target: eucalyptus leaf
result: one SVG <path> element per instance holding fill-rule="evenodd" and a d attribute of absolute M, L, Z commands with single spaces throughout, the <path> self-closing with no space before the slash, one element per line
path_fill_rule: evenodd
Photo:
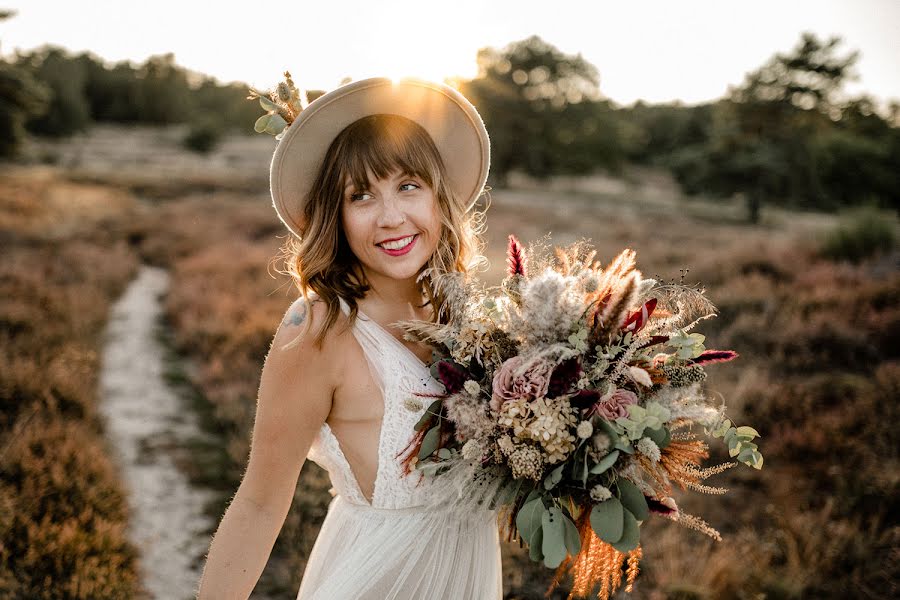
<path fill-rule="evenodd" d="M 751 440 L 754 437 L 760 437 L 760 434 L 753 428 L 749 426 L 741 426 L 737 427 L 736 431 L 738 435 L 747 435 L 751 436 Z"/>
<path fill-rule="evenodd" d="M 758 451 L 754 450 L 753 453 L 753 461 L 750 465 L 757 469 L 761 469 L 763 465 L 763 456 Z"/>
<path fill-rule="evenodd" d="M 589 470 L 593 474 L 601 474 L 611 467 L 616 461 L 620 454 L 620 450 L 614 450 L 605 456 L 593 467 Z"/>
<path fill-rule="evenodd" d="M 273 102 L 268 98 L 264 96 L 259 96 L 259 101 L 262 108 L 267 111 L 276 111 L 279 109 L 278 105 Z"/>
<path fill-rule="evenodd" d="M 634 454 L 634 448 L 631 443 L 627 438 L 623 437 L 624 438 L 619 438 L 614 447 L 615 449 L 619 450 L 628 454 Z"/>
<path fill-rule="evenodd" d="M 565 545 L 568 553 L 574 556 L 577 555 L 581 548 L 581 544 L 580 535 L 575 524 L 569 516 L 564 515 L 563 518 L 565 529 L 564 535 Z"/>
<path fill-rule="evenodd" d="M 440 425 L 436 425 L 429 430 L 424 437 L 423 441 L 418 454 L 418 458 L 422 460 L 430 456 L 437 448 L 439 441 Z"/>
<path fill-rule="evenodd" d="M 744 447 L 738 455 L 736 460 L 747 464 L 751 464 L 752 459 L 755 449 L 751 448 Z"/>
<path fill-rule="evenodd" d="M 623 516 L 624 510 L 620 501 L 617 498 L 613 497 L 596 504 L 591 508 L 590 521 L 592 528 L 599 538 L 609 543 L 617 542 L 622 536 L 624 523 Z"/>
<path fill-rule="evenodd" d="M 516 524 L 520 537 L 527 541 L 531 539 L 534 534 L 535 530 L 541 528 L 541 518 L 545 508 L 540 497 L 538 497 L 533 500 L 523 505 L 516 516 Z"/>
<path fill-rule="evenodd" d="M 668 429 L 665 426 L 653 429 L 645 429 L 643 435 L 649 438 L 661 449 L 667 445 L 671 439 L 671 436 Z"/>
<path fill-rule="evenodd" d="M 422 415 L 414 428 L 416 431 L 420 431 L 428 422 L 432 418 L 439 412 L 442 400 L 438 399 L 438 400 L 433 401 Z"/>
<path fill-rule="evenodd" d="M 620 496 L 619 497 L 623 505 L 637 520 L 641 521 L 646 520 L 649 515 L 649 511 L 645 496 L 634 483 L 627 479 L 620 477 L 617 481 Z"/>
<path fill-rule="evenodd" d="M 440 448 L 438 451 L 438 457 L 445 460 L 450 458 L 451 457 L 451 453 L 449 449 L 447 448 Z"/>
<path fill-rule="evenodd" d="M 266 114 L 261 116 L 255 121 L 254 126 L 254 130 L 258 133 L 262 133 L 266 132 L 271 114 Z"/>
<path fill-rule="evenodd" d="M 562 479 L 562 473 L 565 463 L 562 463 L 551 471 L 544 480 L 544 489 L 549 490 L 556 486 Z"/>
<path fill-rule="evenodd" d="M 542 496 L 542 492 L 537 488 L 533 488 L 529 493 L 524 500 L 523 505 L 533 500 Z"/>
<path fill-rule="evenodd" d="M 276 114 L 271 114 L 267 123 L 265 130 L 268 133 L 277 134 L 284 130 L 287 125 L 287 123 L 279 114 L 275 113 Z"/>
<path fill-rule="evenodd" d="M 636 548 L 639 542 L 640 536 L 640 529 L 636 518 L 630 511 L 626 510 L 624 512 L 623 532 L 621 538 L 615 542 L 611 542 L 611 545 L 620 552 L 628 552 Z"/>
<path fill-rule="evenodd" d="M 529 547 L 529 556 L 532 561 L 538 562 L 543 560 L 542 548 L 543 538 L 543 531 L 541 527 L 538 527 L 535 531 L 533 537 L 527 540 Z"/>
<path fill-rule="evenodd" d="M 544 556 L 544 563 L 547 568 L 556 568 L 566 558 L 565 531 L 565 517 L 558 507 L 554 506 L 542 513 L 541 527 L 543 531 L 542 544 L 542 552 Z"/>

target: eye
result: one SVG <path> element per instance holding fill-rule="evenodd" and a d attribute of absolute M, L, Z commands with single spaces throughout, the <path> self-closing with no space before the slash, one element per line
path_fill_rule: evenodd
<path fill-rule="evenodd" d="M 419 186 L 417 184 L 413 183 L 405 183 L 401 185 L 401 188 L 407 186 L 412 186 L 415 188 L 419 188 Z"/>
<path fill-rule="evenodd" d="M 353 193 L 349 195 L 349 198 L 351 202 L 353 202 L 362 199 L 362 196 L 367 195 L 369 194 L 366 192 L 362 192 L 360 193 Z"/>

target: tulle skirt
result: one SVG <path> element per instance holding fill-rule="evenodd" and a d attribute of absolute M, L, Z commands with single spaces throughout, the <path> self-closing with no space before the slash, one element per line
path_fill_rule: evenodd
<path fill-rule="evenodd" d="M 441 508 L 423 507 L 384 509 L 349 503 L 340 495 L 335 495 L 331 502 L 306 566 L 297 598 L 301 600 L 502 600 L 501 551 L 495 511 L 481 509 L 458 512 Z"/>

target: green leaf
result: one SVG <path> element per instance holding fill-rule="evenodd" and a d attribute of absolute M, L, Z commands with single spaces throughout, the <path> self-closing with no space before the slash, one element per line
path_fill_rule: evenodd
<path fill-rule="evenodd" d="M 611 467 L 616 461 L 620 454 L 620 450 L 614 450 L 602 458 L 595 466 L 590 469 L 590 473 L 594 474 L 598 474 L 602 473 Z"/>
<path fill-rule="evenodd" d="M 523 506 L 534 499 L 542 496 L 542 492 L 537 488 L 533 488 L 526 497 L 523 503 Z"/>
<path fill-rule="evenodd" d="M 540 497 L 536 498 L 522 506 L 516 516 L 516 526 L 521 538 L 527 541 L 533 537 L 535 530 L 541 528 L 541 519 L 542 515 L 545 510 L 543 503 Z"/>
<path fill-rule="evenodd" d="M 259 99 L 260 104 L 264 110 L 269 111 L 277 111 L 279 108 L 277 104 L 276 104 L 268 98 L 264 96 L 260 96 Z"/>
<path fill-rule="evenodd" d="M 729 445 L 729 457 L 735 457 L 740 453 L 743 442 L 739 441 L 741 440 L 734 439 L 732 444 Z"/>
<path fill-rule="evenodd" d="M 544 487 L 546 490 L 550 490 L 558 484 L 562 478 L 562 471 L 566 463 L 562 463 L 551 471 L 544 480 Z"/>
<path fill-rule="evenodd" d="M 732 424 L 729 419 L 725 419 L 719 428 L 712 432 L 713 437 L 719 438 L 724 436 L 726 432 L 730 429 Z"/>
<path fill-rule="evenodd" d="M 763 456 L 757 450 L 753 450 L 753 461 L 750 465 L 759 470 L 763 467 Z"/>
<path fill-rule="evenodd" d="M 431 403 L 425 412 L 421 416 L 414 429 L 419 431 L 428 424 L 429 420 L 436 417 L 434 416 L 439 413 L 442 400 L 438 399 Z"/>
<path fill-rule="evenodd" d="M 581 544 L 580 535 L 576 526 L 569 516 L 564 515 L 563 517 L 565 528 L 564 536 L 565 544 L 568 553 L 574 556 L 581 550 Z"/>
<path fill-rule="evenodd" d="M 440 448 L 438 451 L 438 457 L 445 460 L 450 458 L 451 457 L 451 453 L 449 449 L 447 448 Z"/>
<path fill-rule="evenodd" d="M 543 559 L 542 549 L 543 535 L 543 531 L 541 527 L 538 527 L 531 538 L 527 540 L 529 547 L 529 556 L 532 561 L 538 562 Z"/>
<path fill-rule="evenodd" d="M 556 568 L 566 558 L 565 531 L 565 518 L 561 510 L 558 507 L 554 506 L 542 513 L 541 526 L 543 531 L 542 546 L 542 552 L 544 556 L 544 563 L 547 568 Z"/>
<path fill-rule="evenodd" d="M 619 498 L 623 505 L 636 519 L 641 521 L 646 520 L 649 515 L 648 505 L 642 492 L 630 480 L 620 477 L 617 481 L 619 492 Z"/>
<path fill-rule="evenodd" d="M 260 117 L 255 121 L 254 126 L 254 130 L 258 133 L 262 133 L 266 132 L 271 116 L 270 114 L 265 114 Z"/>
<path fill-rule="evenodd" d="M 287 122 L 278 114 L 272 114 L 269 119 L 265 130 L 267 133 L 276 134 L 280 133 L 287 125 Z"/>
<path fill-rule="evenodd" d="M 737 427 L 736 431 L 738 435 L 747 435 L 751 436 L 750 440 L 754 437 L 761 437 L 759 433 L 753 428 L 748 426 L 740 426 L 742 427 Z"/>
<path fill-rule="evenodd" d="M 669 441 L 671 440 L 671 436 L 669 430 L 663 426 L 655 429 L 644 429 L 643 435 L 649 438 L 656 443 L 657 446 L 661 449 L 668 445 Z"/>
<path fill-rule="evenodd" d="M 617 498 L 613 497 L 594 505 L 591 510 L 590 521 L 592 528 L 599 538 L 609 543 L 617 542 L 622 537 L 623 531 L 623 516 L 624 510 L 622 504 Z"/>
<path fill-rule="evenodd" d="M 632 550 L 636 548 L 638 544 L 640 536 L 640 528 L 634 515 L 629 510 L 624 510 L 623 532 L 621 538 L 615 542 L 611 542 L 611 545 L 617 550 L 624 553 Z"/>
<path fill-rule="evenodd" d="M 422 460 L 430 456 L 437 448 L 439 441 L 440 425 L 436 425 L 427 432 L 424 438 L 418 454 L 419 460 Z"/>

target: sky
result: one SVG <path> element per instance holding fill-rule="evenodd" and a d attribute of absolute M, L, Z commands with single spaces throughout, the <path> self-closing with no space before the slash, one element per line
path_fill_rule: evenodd
<path fill-rule="evenodd" d="M 624 106 L 640 99 L 653 103 L 676 101 L 693 104 L 719 98 L 777 52 L 789 52 L 798 42 L 802 31 L 812 31 L 822 39 L 835 35 L 843 38 L 838 55 L 860 50 L 856 69 L 861 79 L 845 84 L 847 94 L 870 93 L 884 107 L 890 99 L 900 101 L 900 0 L 632 0 L 628 1 L 514 0 L 431 2 L 424 0 L 211 3 L 186 0 L 133 1 L 129 0 L 0 0 L 0 9 L 17 11 L 12 19 L 0 22 L 0 53 L 4 56 L 50 43 L 78 52 L 87 50 L 110 62 L 129 60 L 139 63 L 152 55 L 173 52 L 179 65 L 217 77 L 221 81 L 241 81 L 263 90 L 274 86 L 288 69 L 300 88 L 331 90 L 344 78 L 415 75 L 437 81 L 449 77 L 475 78 L 477 49 L 490 46 L 498 49 L 534 34 L 571 56 L 579 53 L 599 69 L 601 94 Z"/>

